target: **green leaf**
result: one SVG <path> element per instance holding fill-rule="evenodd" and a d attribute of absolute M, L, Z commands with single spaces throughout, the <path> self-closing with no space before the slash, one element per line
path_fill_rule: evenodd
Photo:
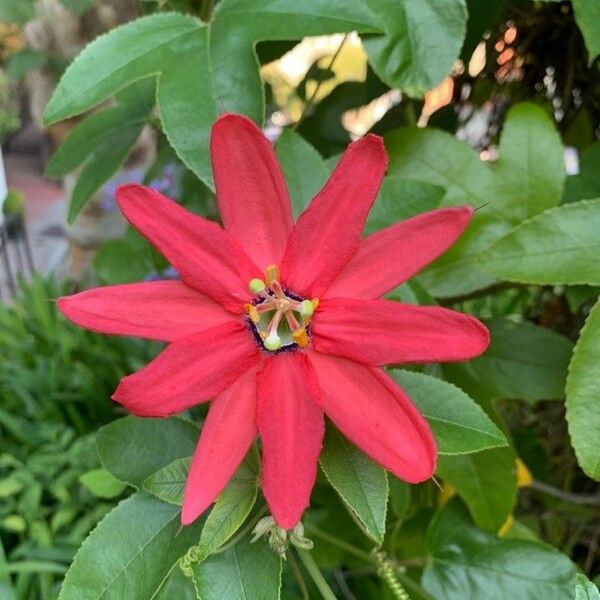
<path fill-rule="evenodd" d="M 582 574 L 578 573 L 576 576 L 576 583 L 575 600 L 600 600 L 600 592 L 597 587 Z"/>
<path fill-rule="evenodd" d="M 495 166 L 482 162 L 472 149 L 449 134 L 434 130 L 413 128 L 395 130 L 386 136 L 386 145 L 390 154 L 389 174 L 440 185 L 447 190 L 443 205 L 468 203 L 479 209 L 465 233 L 456 244 L 418 277 L 418 281 L 435 297 L 450 297 L 468 293 L 491 285 L 496 279 L 479 269 L 478 260 L 482 252 L 494 241 L 502 237 L 519 221 L 559 202 L 564 171 L 562 164 L 562 145 L 550 118 L 538 107 L 530 103 L 522 103 L 512 108 L 507 117 L 500 141 L 500 157 Z M 551 171 L 545 164 L 553 166 Z"/>
<path fill-rule="evenodd" d="M 151 79 L 146 79 L 131 86 L 117 95 L 118 105 L 114 107 L 92 115 L 76 126 L 54 154 L 46 170 L 46 175 L 50 177 L 61 177 L 83 165 L 72 194 L 67 220 L 72 223 L 85 204 L 120 168 L 132 149 L 149 117 L 154 104 L 154 94 L 155 82 Z"/>
<path fill-rule="evenodd" d="M 589 55 L 588 60 L 590 65 L 600 53 L 600 4 L 595 0 L 573 0 L 573 8 L 576 21 L 583 35 Z"/>
<path fill-rule="evenodd" d="M 96 600 L 112 598 L 152 598 L 162 585 L 176 562 L 196 541 L 202 525 L 201 519 L 192 525 L 181 529 L 179 509 L 140 492 L 123 501 L 102 520 L 85 541 L 77 553 L 63 583 L 59 600 Z"/>
<path fill-rule="evenodd" d="M 445 193 L 444 188 L 424 182 L 401 178 L 393 176 L 386 176 L 374 205 L 369 214 L 365 228 L 365 234 L 369 234 L 421 213 L 432 210 L 438 207 Z"/>
<path fill-rule="evenodd" d="M 200 538 L 200 548 L 203 555 L 208 556 L 222 546 L 242 525 L 252 510 L 257 498 L 260 470 L 260 458 L 255 446 L 253 446 L 225 489 L 219 496 L 207 519 Z"/>
<path fill-rule="evenodd" d="M 75 13 L 79 15 L 83 14 L 89 10 L 92 6 L 94 4 L 94 0 L 61 0 L 62 4 L 69 9 Z"/>
<path fill-rule="evenodd" d="M 244 460 L 238 468 L 232 478 L 218 498 L 207 519 L 200 540 L 199 547 L 203 556 L 207 556 L 216 550 L 230 538 L 241 526 L 254 506 L 257 495 L 260 466 L 260 460 L 256 449 L 254 445 Z M 161 500 L 178 506 L 182 505 L 185 485 L 189 470 L 191 459 L 185 458 L 177 460 L 154 473 L 147 478 L 144 483 L 144 489 Z"/>
<path fill-rule="evenodd" d="M 0 21 L 22 25 L 35 16 L 35 8 L 32 0 L 0 0 Z"/>
<path fill-rule="evenodd" d="M 184 490 L 191 462 L 191 457 L 188 457 L 179 459 L 160 469 L 145 479 L 143 486 L 146 491 L 164 502 L 179 506 L 183 505 L 183 498 Z"/>
<path fill-rule="evenodd" d="M 481 257 L 479 263 L 481 268 L 503 279 L 527 283 L 547 285 L 564 284 L 568 285 L 579 284 L 600 285 L 600 262 L 597 258 L 600 247 L 600 198 L 568 204 L 547 211 L 521 224 L 491 246 Z"/>
<path fill-rule="evenodd" d="M 98 497 L 108 499 L 113 498 L 121 494 L 126 489 L 126 484 L 115 478 L 110 472 L 102 468 L 88 471 L 79 477 L 80 482 L 93 494 Z"/>
<path fill-rule="evenodd" d="M 319 461 L 328 480 L 338 493 L 344 502 L 365 527 L 366 531 L 376 542 L 381 543 L 385 535 L 385 524 L 388 495 L 388 484 L 386 472 L 367 457 L 353 445 L 331 424 L 327 423 L 324 445 Z"/>
<path fill-rule="evenodd" d="M 181 418 L 159 419 L 143 419 L 131 416 L 113 422 L 99 430 L 97 440 L 97 447 L 103 466 L 118 479 L 141 489 L 145 479 L 163 467 L 180 458 L 186 458 L 193 454 L 199 434 L 198 428 L 193 424 Z"/>
<path fill-rule="evenodd" d="M 452 384 L 422 373 L 394 369 L 389 373 L 405 391 L 429 423 L 435 436 L 440 454 L 462 454 L 476 452 L 484 449 L 508 445 L 505 436 L 487 415 L 479 405 L 460 389 Z"/>
<path fill-rule="evenodd" d="M 24 48 L 10 58 L 6 67 L 5 72 L 7 76 L 13 79 L 19 79 L 23 77 L 30 71 L 40 68 L 45 64 L 47 57 L 43 52 L 33 50 L 28 48 Z"/>
<path fill-rule="evenodd" d="M 228 111 L 246 114 L 261 123 L 264 116 L 264 99 L 254 46 L 258 41 L 272 39 L 300 39 L 307 35 L 317 35 L 348 31 L 379 31 L 374 19 L 357 0 L 306 0 L 300 4 L 291 0 L 275 3 L 270 0 L 224 0 L 215 11 L 210 28 L 194 18 L 176 13 L 153 14 L 136 20 L 115 29 L 91 43 L 70 65 L 57 87 L 44 115 L 45 124 L 50 124 L 89 110 L 132 82 L 153 75 L 158 75 L 158 103 L 163 127 L 170 143 L 187 166 L 211 188 L 212 182 L 208 151 L 210 129 L 223 105 Z"/>
<path fill-rule="evenodd" d="M 563 201 L 567 203 L 587 199 L 592 199 L 600 197 L 600 141 L 597 141 L 587 148 L 581 155 L 579 167 L 579 174 L 566 177 L 564 196 Z"/>
<path fill-rule="evenodd" d="M 484 598 L 488 600 L 504 600 L 511 598 L 522 600 L 537 600 L 544 598 L 555 600 L 572 600 L 575 588 L 575 567 L 567 557 L 552 547 L 528 541 L 499 539 L 476 528 L 471 524 L 464 508 L 456 502 L 450 502 L 432 522 L 428 534 L 428 543 L 432 554 L 424 571 L 422 581 L 423 588 L 437 600 L 456 600 L 468 598 Z"/>
<path fill-rule="evenodd" d="M 600 359 L 600 301 L 598 301 L 591 311 L 581 332 L 574 351 L 569 368 L 566 389 L 566 413 L 571 441 L 579 463 L 585 473 L 596 480 L 600 480 L 600 445 L 598 441 L 598 431 L 600 431 L 600 377 L 598 373 L 598 367 Z"/>
<path fill-rule="evenodd" d="M 329 176 L 329 172 L 322 157 L 307 141 L 291 129 L 284 129 L 276 145 L 276 153 L 286 180 L 291 199 L 294 217 L 297 218 L 308 205 L 312 199 L 321 188 Z"/>
<path fill-rule="evenodd" d="M 455 365 L 444 365 L 444 370 L 450 373 L 457 372 L 468 379 L 477 382 L 487 391 L 487 395 L 494 398 L 521 399 L 531 403 L 541 400 L 559 399 L 563 398 L 568 365 L 574 345 L 565 337 L 555 332 L 528 322 L 517 322 L 507 319 L 496 319 L 485 323 L 490 331 L 491 342 L 489 348 L 483 355 L 468 362 Z"/>
<path fill-rule="evenodd" d="M 267 543 L 262 539 L 251 545 L 247 536 L 224 552 L 212 556 L 194 566 L 193 575 L 197 596 L 203 600 L 279 600 L 281 583 L 282 561 L 269 547 Z"/>
<path fill-rule="evenodd" d="M 479 527 L 494 532 L 498 531 L 511 513 L 516 501 L 517 489 L 516 456 L 510 447 L 485 450 L 474 454 L 447 456 L 439 455 L 437 474 L 454 487 L 467 505 L 474 520 Z"/>
<path fill-rule="evenodd" d="M 23 482 L 16 478 L 11 476 L 4 478 L 0 480 L 0 498 L 4 498 L 3 499 L 18 493 L 22 490 L 24 486 Z"/>
<path fill-rule="evenodd" d="M 530 102 L 525 102 L 516 105 L 510 110 L 503 128 L 499 146 L 499 158 L 492 166 L 494 177 L 494 188 L 491 195 L 488 199 L 503 216 L 515 224 L 557 205 L 562 197 L 562 190 L 565 177 L 564 152 L 561 140 L 552 120 L 543 109 Z"/>
<path fill-rule="evenodd" d="M 422 0 L 418 3 L 411 0 L 366 0 L 366 4 L 379 16 L 384 27 L 385 34 L 366 38 L 364 44 L 371 65 L 380 78 L 390 87 L 400 89 L 410 96 L 421 97 L 448 75 L 461 49 L 466 31 L 467 10 L 464 0 Z"/>
<path fill-rule="evenodd" d="M 9 573 L 7 572 L 8 564 L 2 540 L 0 537 L 0 597 L 4 600 L 15 600 L 15 596 Z"/>

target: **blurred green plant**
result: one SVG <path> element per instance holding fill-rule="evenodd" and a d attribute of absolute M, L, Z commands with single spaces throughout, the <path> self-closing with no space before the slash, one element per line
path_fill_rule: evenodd
<path fill-rule="evenodd" d="M 79 545 L 93 527 L 114 505 L 114 500 L 123 494 L 125 486 L 102 468 L 95 446 L 95 433 L 98 427 L 118 416 L 108 399 L 122 375 L 138 368 L 153 356 L 154 348 L 138 341 L 119 338 L 104 338 L 66 324 L 54 306 L 54 300 L 65 291 L 64 287 L 36 276 L 30 283 L 21 282 L 19 295 L 10 306 L 0 305 L 0 483 L 0 578 L 0 597 L 27 600 L 56 598 L 62 578 Z"/>

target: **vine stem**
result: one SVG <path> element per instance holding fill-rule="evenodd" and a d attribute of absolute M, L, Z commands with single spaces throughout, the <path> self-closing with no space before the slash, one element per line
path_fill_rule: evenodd
<path fill-rule="evenodd" d="M 372 558 L 368 553 L 331 535 L 326 533 L 315 527 L 307 523 L 305 526 L 307 533 L 324 541 L 336 546 L 357 557 L 369 563 L 372 563 Z"/>
<path fill-rule="evenodd" d="M 310 552 L 302 549 L 295 549 L 299 557 L 315 585 L 319 591 L 323 599 L 324 600 L 337 600 L 335 595 L 316 564 Z"/>

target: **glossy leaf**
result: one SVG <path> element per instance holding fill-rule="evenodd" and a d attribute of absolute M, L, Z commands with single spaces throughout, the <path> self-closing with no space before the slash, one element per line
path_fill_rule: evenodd
<path fill-rule="evenodd" d="M 255 503 L 257 495 L 260 467 L 260 458 L 254 445 L 248 454 L 216 501 L 208 516 L 200 538 L 199 548 L 203 556 L 207 556 L 224 544 L 239 528 L 247 518 Z M 146 478 L 143 486 L 146 491 L 161 500 L 177 506 L 182 506 L 185 486 L 189 470 L 190 458 L 183 458 L 175 461 Z"/>
<path fill-rule="evenodd" d="M 365 228 L 365 234 L 369 234 L 421 213 L 432 210 L 438 207 L 445 193 L 444 187 L 423 182 L 391 176 L 386 176 L 384 180 L 375 203 L 369 214 Z"/>
<path fill-rule="evenodd" d="M 386 472 L 367 457 L 353 445 L 334 427 L 328 422 L 322 453 L 319 460 L 326 477 L 345 503 L 361 522 L 370 536 L 376 541 L 381 543 L 385 534 L 385 524 L 388 494 L 388 484 Z"/>
<path fill-rule="evenodd" d="M 105 517 L 92 532 L 77 553 L 67 574 L 61 590 L 60 600 L 96 600 L 112 598 L 152 598 L 160 588 L 178 559 L 195 543 L 200 532 L 201 520 L 191 526 L 181 529 L 178 509 L 140 492 L 122 502 Z"/>
<path fill-rule="evenodd" d="M 176 417 L 168 419 L 145 419 L 129 416 L 104 426 L 98 433 L 97 446 L 103 466 L 118 479 L 141 489 L 145 479 L 163 467 L 180 458 L 186 458 L 193 454 L 199 434 L 198 428 L 190 422 Z"/>
<path fill-rule="evenodd" d="M 112 177 L 116 174 L 133 148 L 147 121 L 154 104 L 155 81 L 151 79 L 135 84 L 129 89 L 117 95 L 119 105 L 92 115 L 74 127 L 53 156 L 46 170 L 46 175 L 50 177 L 61 177 L 78 167 L 82 166 L 72 193 L 67 220 L 72 223 L 88 200 Z"/>
<path fill-rule="evenodd" d="M 468 293 L 491 285 L 495 280 L 493 276 L 480 270 L 478 262 L 481 253 L 522 219 L 558 203 L 561 197 L 564 168 L 558 160 L 562 155 L 562 146 L 551 121 L 541 109 L 530 103 L 517 104 L 508 114 L 500 140 L 500 157 L 495 166 L 484 163 L 469 146 L 448 134 L 431 129 L 427 130 L 412 128 L 395 130 L 386 136 L 386 146 L 390 154 L 389 174 L 440 185 L 447 190 L 443 205 L 468 203 L 478 209 L 467 230 L 456 244 L 418 277 L 423 286 L 436 297 L 450 297 Z M 546 165 L 552 165 L 552 173 Z"/>
<path fill-rule="evenodd" d="M 468 362 L 442 367 L 449 373 L 457 373 L 477 383 L 484 388 L 490 397 L 498 398 L 521 399 L 532 403 L 539 400 L 560 399 L 564 397 L 564 388 L 568 365 L 573 348 L 572 342 L 563 336 L 551 330 L 526 322 L 517 322 L 507 319 L 496 319 L 485 323 L 490 331 L 491 342 L 487 351 L 479 357 Z"/>
<path fill-rule="evenodd" d="M 207 519 L 200 538 L 200 546 L 202 554 L 207 556 L 223 545 L 242 525 L 250 513 L 256 501 L 260 474 L 260 458 L 255 446 L 253 446 L 225 489 L 219 496 Z"/>
<path fill-rule="evenodd" d="M 517 493 L 516 456 L 510 447 L 485 450 L 474 454 L 447 456 L 439 455 L 437 474 L 453 486 L 467 505 L 474 520 L 478 526 L 492 532 L 497 532 L 511 513 L 515 503 Z"/>
<path fill-rule="evenodd" d="M 115 478 L 110 472 L 105 469 L 94 469 L 82 474 L 79 479 L 82 484 L 96 497 L 110 499 L 119 495 L 126 489 L 126 484 Z"/>
<path fill-rule="evenodd" d="M 261 123 L 264 116 L 264 99 L 254 47 L 258 41 L 270 39 L 299 39 L 305 36 L 348 31 L 379 31 L 375 19 L 357 0 L 308 0 L 302 3 L 290 2 L 273 3 L 269 0 L 224 0 L 216 9 L 210 28 L 210 47 L 209 42 L 209 27 L 194 18 L 176 13 L 165 13 L 146 16 L 115 29 L 91 43 L 73 62 L 62 78 L 45 112 L 45 123 L 50 124 L 84 112 L 111 96 L 130 83 L 152 75 L 158 75 L 158 101 L 163 127 L 169 141 L 180 157 L 196 175 L 212 188 L 212 181 L 208 151 L 210 127 L 223 107 L 228 111 L 246 114 Z"/>
<path fill-rule="evenodd" d="M 576 21 L 583 35 L 588 51 L 588 58 L 590 65 L 600 53 L 600 4 L 595 0 L 573 0 L 573 8 Z"/>
<path fill-rule="evenodd" d="M 595 584 L 590 581 L 582 574 L 578 573 L 576 577 L 576 587 L 575 600 L 600 600 L 600 592 Z"/>
<path fill-rule="evenodd" d="M 182 506 L 184 489 L 188 474 L 191 461 L 190 457 L 179 459 L 163 467 L 145 479 L 143 486 L 145 491 L 165 502 L 178 506 Z"/>
<path fill-rule="evenodd" d="M 480 267 L 500 278 L 512 281 L 545 285 L 565 284 L 569 285 L 578 284 L 600 285 L 600 262 L 597 257 L 600 246 L 600 199 L 572 203 L 549 210 L 519 225 L 507 235 L 495 243 L 481 256 Z"/>
<path fill-rule="evenodd" d="M 291 129 L 284 129 L 276 145 L 276 153 L 286 180 L 291 199 L 294 217 L 297 218 L 308 205 L 312 199 L 321 188 L 329 176 L 329 171 L 319 153 L 303 138 Z"/>
<path fill-rule="evenodd" d="M 500 539 L 477 529 L 471 523 L 462 505 L 451 501 L 433 521 L 428 532 L 428 543 L 432 554 L 424 571 L 422 582 L 423 588 L 437 600 L 456 600 L 468 598 L 484 598 L 488 600 L 504 600 L 511 598 L 522 600 L 537 600 L 544 598 L 555 600 L 573 600 L 575 586 L 575 567 L 565 555 L 546 545 L 528 541 Z"/>
<path fill-rule="evenodd" d="M 401 370 L 394 370 L 389 373 L 405 391 L 429 423 L 435 436 L 440 454 L 462 454 L 476 452 L 484 449 L 508 445 L 505 436 L 487 415 L 479 405 L 460 389 L 452 384 L 425 374 Z"/>
<path fill-rule="evenodd" d="M 280 596 L 282 561 L 278 555 L 270 549 L 265 540 L 261 539 L 253 544 L 250 543 L 249 537 L 245 537 L 226 551 L 211 556 L 194 567 L 193 573 L 194 583 L 198 596 L 204 600 L 250 600 L 254 598 L 264 600 L 278 600 Z"/>
<path fill-rule="evenodd" d="M 370 63 L 380 78 L 390 87 L 400 89 L 410 96 L 421 97 L 425 92 L 439 84 L 444 77 L 448 75 L 461 49 L 466 30 L 467 11 L 464 0 L 424 0 L 417 2 L 410 0 L 364 0 L 371 10 L 381 18 L 385 34 L 366 38 L 364 44 Z"/>
<path fill-rule="evenodd" d="M 569 433 L 579 464 L 587 475 L 600 481 L 600 445 L 598 441 L 598 432 L 600 428 L 600 378 L 598 374 L 598 367 L 600 359 L 600 300 L 590 312 L 575 348 L 570 365 L 566 388 L 566 414 L 569 427 Z"/>

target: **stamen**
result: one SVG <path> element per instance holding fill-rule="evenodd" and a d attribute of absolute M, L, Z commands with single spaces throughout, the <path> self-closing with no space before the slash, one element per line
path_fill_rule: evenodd
<path fill-rule="evenodd" d="M 268 336 L 264 339 L 263 343 L 266 348 L 271 351 L 275 351 L 281 348 L 282 344 L 280 338 L 275 329 L 275 331 L 270 332 Z"/>
<path fill-rule="evenodd" d="M 300 311 L 301 315 L 305 318 L 309 318 L 313 315 L 315 306 L 313 304 L 310 300 L 305 300 L 301 302 L 300 307 Z"/>
<path fill-rule="evenodd" d="M 278 281 L 280 276 L 279 268 L 275 265 L 270 265 L 266 270 L 265 284 L 270 287 L 272 283 Z"/>
<path fill-rule="evenodd" d="M 244 304 L 244 309 L 253 325 L 255 333 L 262 342 L 265 349 L 274 352 L 285 346 L 285 348 L 296 346 L 305 347 L 310 341 L 308 326 L 313 315 L 318 305 L 318 299 L 303 299 L 284 289 L 279 281 L 280 272 L 276 265 L 271 265 L 266 269 L 264 281 L 256 278 L 251 280 L 248 285 L 248 289 L 256 298 L 252 303 Z M 279 327 L 284 316 L 285 322 L 280 334 Z M 273 314 L 269 322 L 266 315 Z"/>
<path fill-rule="evenodd" d="M 256 278 L 250 281 L 248 285 L 249 290 L 253 295 L 257 295 L 264 291 L 266 287 L 264 281 Z"/>
<path fill-rule="evenodd" d="M 260 319 L 260 317 L 257 308 L 253 305 L 248 303 L 244 305 L 244 308 L 249 317 L 254 324 L 258 324 Z"/>
<path fill-rule="evenodd" d="M 305 347 L 309 342 L 308 336 L 305 328 L 301 328 L 292 332 L 292 338 L 297 345 L 301 347 Z"/>

